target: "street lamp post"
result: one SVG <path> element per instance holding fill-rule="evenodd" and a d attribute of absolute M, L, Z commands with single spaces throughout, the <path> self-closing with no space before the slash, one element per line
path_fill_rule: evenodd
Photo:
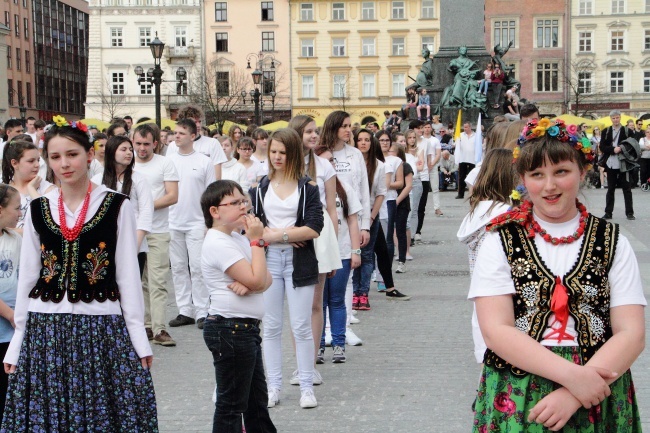
<path fill-rule="evenodd" d="M 255 122 L 259 127 L 263 123 L 261 122 L 260 107 L 260 99 L 261 93 L 259 89 L 259 85 L 261 81 L 263 74 L 262 72 L 256 69 L 252 74 L 253 80 L 255 87 L 254 89 L 250 91 L 250 95 L 254 102 L 255 118 Z"/>
<path fill-rule="evenodd" d="M 164 72 L 161 67 L 161 60 L 165 45 L 165 44 L 157 38 L 157 31 L 154 40 L 149 43 L 150 50 L 154 59 L 154 68 L 149 68 L 146 74 L 146 79 L 144 76 L 144 69 L 140 66 L 136 66 L 134 71 L 138 77 L 138 83 L 148 82 L 154 85 L 155 98 L 156 122 L 157 126 L 161 129 L 161 99 L 160 88 L 162 83 L 167 81 L 161 79 Z M 180 67 L 177 72 L 178 81 L 183 82 L 187 76 L 184 68 Z M 169 80 L 169 82 L 177 82 L 177 80 Z"/>
<path fill-rule="evenodd" d="M 254 71 L 251 73 L 254 85 L 254 89 L 249 92 L 252 102 L 254 102 L 255 118 L 255 122 L 258 126 L 262 125 L 263 121 L 260 108 L 260 104 L 263 93 L 260 89 L 260 85 L 263 85 L 264 69 L 264 61 L 270 60 L 270 69 L 275 71 L 275 59 L 271 54 L 265 55 L 261 52 L 259 53 L 250 53 L 247 57 L 247 69 L 252 69 L 251 65 L 251 61 L 255 61 L 256 66 Z M 246 91 L 242 91 L 241 94 L 245 104 Z"/>

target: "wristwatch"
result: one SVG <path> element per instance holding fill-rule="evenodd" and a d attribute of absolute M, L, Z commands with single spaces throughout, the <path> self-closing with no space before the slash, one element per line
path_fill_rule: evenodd
<path fill-rule="evenodd" d="M 284 231 L 282 237 L 283 243 L 285 243 L 285 244 L 289 242 L 289 235 L 285 232 L 287 231 Z"/>
<path fill-rule="evenodd" d="M 362 250 L 360 249 L 352 249 L 351 252 L 351 254 L 361 255 Z"/>
<path fill-rule="evenodd" d="M 262 248 L 266 246 L 267 245 L 265 241 L 265 240 L 260 238 L 260 239 L 253 241 L 250 242 L 250 246 L 262 247 Z"/>

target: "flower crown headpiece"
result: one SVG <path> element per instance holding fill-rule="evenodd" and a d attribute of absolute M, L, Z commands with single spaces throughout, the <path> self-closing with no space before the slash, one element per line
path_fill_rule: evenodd
<path fill-rule="evenodd" d="M 544 118 L 540 119 L 530 119 L 522 131 L 522 133 L 518 140 L 517 145 L 513 151 L 513 158 L 516 160 L 522 147 L 529 141 L 547 135 L 570 145 L 575 149 L 583 153 L 588 161 L 592 163 L 595 158 L 591 143 L 589 139 L 578 135 L 578 127 L 573 124 L 567 124 L 561 119 L 551 119 Z"/>
<path fill-rule="evenodd" d="M 79 121 L 74 121 L 70 123 L 61 115 L 57 115 L 52 118 L 53 121 L 57 127 L 71 127 L 79 130 L 85 133 L 89 132 L 88 131 L 88 127 L 83 122 Z"/>

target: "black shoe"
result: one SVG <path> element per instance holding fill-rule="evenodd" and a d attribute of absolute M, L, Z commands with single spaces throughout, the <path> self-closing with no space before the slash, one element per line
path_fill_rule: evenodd
<path fill-rule="evenodd" d="M 390 291 L 387 290 L 385 293 L 386 298 L 391 300 L 408 301 L 411 297 L 400 292 L 396 289 L 394 289 Z"/>
<path fill-rule="evenodd" d="M 630 220 L 634 220 L 636 219 L 634 215 L 632 214 L 628 215 L 627 214 L 627 219 Z"/>
<path fill-rule="evenodd" d="M 413 247 L 415 246 L 415 242 L 414 238 L 411 238 L 410 242 L 410 246 Z"/>
<path fill-rule="evenodd" d="M 458 195 L 454 198 L 457 199 L 464 199 L 464 197 L 459 195 Z"/>
<path fill-rule="evenodd" d="M 174 319 L 170 320 L 169 325 L 171 327 L 176 327 L 194 324 L 196 322 L 193 318 L 180 314 Z"/>
<path fill-rule="evenodd" d="M 605 213 L 603 217 L 601 218 L 606 219 L 612 219 L 612 214 L 608 213 Z"/>
<path fill-rule="evenodd" d="M 204 324 L 206 319 L 207 318 L 204 317 L 200 318 L 196 321 L 198 329 L 202 329 L 201 330 L 204 328 Z"/>

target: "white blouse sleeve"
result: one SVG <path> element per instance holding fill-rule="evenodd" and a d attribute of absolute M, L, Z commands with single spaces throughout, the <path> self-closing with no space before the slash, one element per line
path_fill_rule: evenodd
<path fill-rule="evenodd" d="M 386 196 L 387 192 L 387 186 L 385 181 L 386 175 L 385 177 L 385 172 L 386 164 L 378 165 L 375 175 L 375 179 L 377 180 L 376 185 L 376 191 L 375 196 Z"/>
<path fill-rule="evenodd" d="M 21 346 L 23 341 L 30 300 L 29 293 L 36 284 L 40 276 L 41 266 L 41 262 L 40 239 L 32 223 L 31 213 L 31 209 L 26 213 L 25 224 L 23 230 L 23 238 L 19 263 L 20 269 L 14 315 L 15 331 L 5 357 L 3 361 L 9 364 L 16 365 L 18 361 Z"/>
<path fill-rule="evenodd" d="M 500 236 L 497 232 L 488 232 L 485 235 L 477 256 L 474 269 L 471 280 L 470 288 L 468 299 L 472 300 L 478 297 L 494 296 L 515 294 L 515 289 L 511 274 L 511 269 L 504 251 L 502 247 Z"/>
<path fill-rule="evenodd" d="M 144 303 L 137 257 L 136 224 L 134 212 L 130 200 L 123 201 L 118 217 L 118 223 L 117 242 L 115 260 L 116 280 L 120 293 L 120 304 L 125 322 L 133 345 L 140 358 L 152 355 L 152 351 L 147 337 L 144 325 Z"/>
<path fill-rule="evenodd" d="M 624 235 L 619 235 L 614 258 L 611 268 L 608 275 L 610 286 L 610 308 L 625 305 L 647 305 L 644 293 L 637 259 L 628 239 Z"/>
<path fill-rule="evenodd" d="M 137 195 L 138 213 L 136 230 L 142 230 L 148 233 L 152 231 L 152 223 L 154 207 L 151 189 L 145 178 L 139 175 L 139 173 L 134 172 L 132 178 L 133 182 L 133 186 Z"/>

